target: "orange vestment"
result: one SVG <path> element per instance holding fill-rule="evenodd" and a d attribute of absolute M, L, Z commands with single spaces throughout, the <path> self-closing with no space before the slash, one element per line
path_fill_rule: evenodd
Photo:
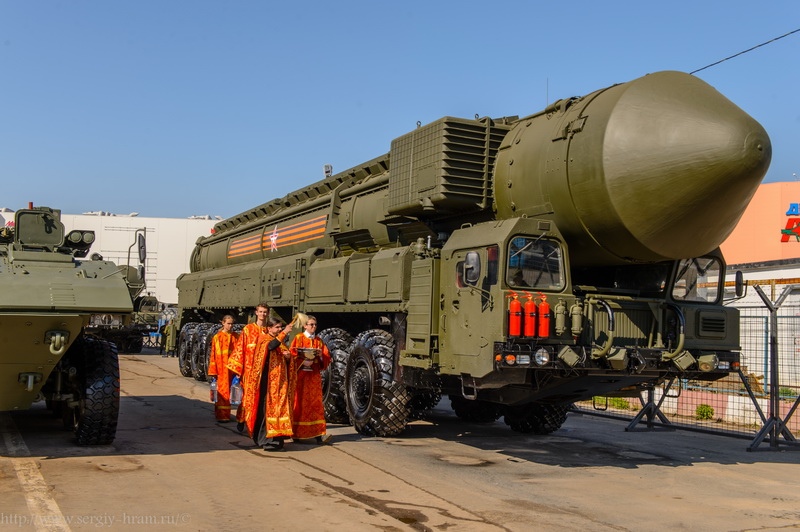
<path fill-rule="evenodd" d="M 208 371 L 208 377 L 217 377 L 217 401 L 215 404 L 215 418 L 220 421 L 229 421 L 231 408 L 230 401 L 230 385 L 232 376 L 232 372 L 228 369 L 228 361 L 229 357 L 233 351 L 237 341 L 237 335 L 232 332 L 227 332 L 221 330 L 212 337 Z"/>
<path fill-rule="evenodd" d="M 326 427 L 322 393 L 322 382 L 321 371 L 328 367 L 331 361 L 331 357 L 327 347 L 319 337 L 309 337 L 304 332 L 294 337 L 290 348 L 294 361 L 294 367 L 297 374 L 297 380 L 293 406 L 293 417 L 292 422 L 294 437 L 298 439 L 313 438 L 326 434 Z M 314 360 L 309 370 L 303 370 L 304 355 L 298 353 L 298 348 L 315 348 L 319 350 L 319 354 Z"/>
<path fill-rule="evenodd" d="M 259 326 L 255 323 L 250 323 L 245 325 L 239 334 L 238 339 L 228 361 L 228 368 L 241 377 L 241 384 L 244 392 L 246 393 L 247 387 L 247 375 L 253 359 L 253 355 L 259 335 L 266 332 L 266 327 Z M 244 422 L 246 415 L 244 400 L 237 410 L 237 414 L 236 418 L 238 422 Z"/>
<path fill-rule="evenodd" d="M 291 370 L 291 357 L 288 361 L 284 355 L 289 353 L 288 349 L 282 344 L 272 351 L 268 350 L 269 343 L 276 338 L 267 333 L 259 335 L 249 364 L 245 364 L 242 370 L 244 421 L 252 437 L 256 438 L 259 409 L 260 405 L 266 421 L 266 438 L 292 437 L 291 414 L 291 407 L 295 384 L 295 372 Z M 277 339 L 278 340 L 285 336 L 282 332 Z"/>

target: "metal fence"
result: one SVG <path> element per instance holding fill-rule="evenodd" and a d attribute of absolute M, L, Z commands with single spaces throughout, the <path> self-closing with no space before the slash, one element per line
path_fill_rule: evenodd
<path fill-rule="evenodd" d="M 783 293 L 774 301 L 757 287 L 751 287 L 762 299 L 761 304 L 754 298 L 750 297 L 747 305 L 740 306 L 741 351 L 741 370 L 720 381 L 710 382 L 672 379 L 653 389 L 643 391 L 638 398 L 599 397 L 576 404 L 575 409 L 585 413 L 594 413 L 630 420 L 626 430 L 640 430 L 646 428 L 667 427 L 706 431 L 754 439 L 747 450 L 754 450 L 764 441 L 774 448 L 781 444 L 796 444 L 795 437 L 800 436 L 800 414 L 795 413 L 800 403 L 800 292 L 800 285 L 785 286 Z"/>

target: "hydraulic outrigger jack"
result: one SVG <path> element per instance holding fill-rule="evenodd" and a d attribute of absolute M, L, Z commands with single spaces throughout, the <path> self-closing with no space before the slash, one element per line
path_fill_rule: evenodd
<path fill-rule="evenodd" d="M 655 428 L 653 422 L 655 417 L 658 417 L 662 425 L 674 431 L 670 420 L 661 411 L 661 406 L 674 382 L 677 377 L 672 377 L 667 383 L 661 396 L 657 403 L 655 402 L 653 385 L 647 386 L 647 401 L 643 400 L 640 393 L 639 399 L 643 407 L 631 421 L 625 429 L 625 431 L 633 431 L 638 423 L 642 421 L 645 416 L 647 416 L 647 428 L 651 429 Z"/>

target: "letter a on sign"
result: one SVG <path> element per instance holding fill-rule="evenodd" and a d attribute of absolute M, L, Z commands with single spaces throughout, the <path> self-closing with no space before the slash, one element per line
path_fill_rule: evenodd
<path fill-rule="evenodd" d="M 789 218 L 786 225 L 785 229 L 781 230 L 781 242 L 789 242 L 791 237 L 794 237 L 796 241 L 800 242 L 800 218 Z"/>

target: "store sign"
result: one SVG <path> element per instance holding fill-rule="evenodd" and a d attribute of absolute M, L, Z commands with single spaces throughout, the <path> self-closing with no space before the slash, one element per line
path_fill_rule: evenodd
<path fill-rule="evenodd" d="M 793 237 L 795 241 L 800 242 L 800 203 L 790 203 L 789 208 L 786 213 L 786 216 L 796 216 L 788 218 L 785 228 L 781 230 L 781 242 L 789 242 Z"/>

